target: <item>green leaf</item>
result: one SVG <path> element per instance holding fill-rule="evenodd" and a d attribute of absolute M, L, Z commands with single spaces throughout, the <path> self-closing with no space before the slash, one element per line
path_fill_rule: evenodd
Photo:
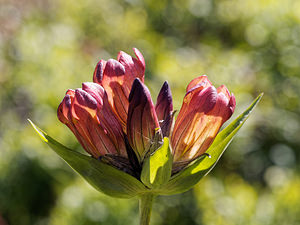
<path fill-rule="evenodd" d="M 177 174 L 174 175 L 168 183 L 161 188 L 161 194 L 166 195 L 170 195 L 180 193 L 188 190 L 198 183 L 200 179 L 211 171 L 218 161 L 234 137 L 235 135 L 245 122 L 254 108 L 258 103 L 264 94 L 262 92 L 244 112 L 240 115 L 231 123 L 219 133 L 212 144 L 206 152 L 211 157 L 201 157 L 193 162 L 185 169 Z"/>
<path fill-rule="evenodd" d="M 32 126 L 42 139 L 44 141 L 62 158 L 92 186 L 99 191 L 103 193 L 113 197 L 124 198 L 130 198 L 145 192 L 147 192 L 146 187 L 139 181 L 135 178 L 130 175 L 100 161 L 91 157 L 84 155 L 73 150 L 69 149 L 53 139 L 29 120 Z"/>
<path fill-rule="evenodd" d="M 147 187 L 152 188 L 158 188 L 162 185 L 168 182 L 171 176 L 172 166 L 172 157 L 171 152 L 169 146 L 169 139 L 165 136 L 163 145 L 158 149 L 144 161 L 142 170 L 141 175 L 141 179 L 142 181 Z"/>

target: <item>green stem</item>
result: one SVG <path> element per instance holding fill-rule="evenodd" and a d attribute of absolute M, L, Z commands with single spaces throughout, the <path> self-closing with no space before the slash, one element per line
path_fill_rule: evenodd
<path fill-rule="evenodd" d="M 140 219 L 140 225 L 149 225 L 150 223 L 150 219 L 151 215 L 152 207 L 154 196 L 153 194 L 148 193 L 141 196 L 140 197 L 139 203 Z"/>

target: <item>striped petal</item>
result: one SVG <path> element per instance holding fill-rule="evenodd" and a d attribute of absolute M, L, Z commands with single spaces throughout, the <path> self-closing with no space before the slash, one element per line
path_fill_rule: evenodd
<path fill-rule="evenodd" d="M 159 121 L 163 136 L 164 136 L 168 137 L 169 135 L 173 120 L 173 107 L 172 96 L 170 88 L 167 81 L 163 84 L 163 85 L 161 89 L 157 98 L 157 102 L 155 106 L 155 110 Z"/>
<path fill-rule="evenodd" d="M 114 112 L 121 123 L 124 132 L 126 132 L 126 127 L 128 108 L 129 104 L 128 99 L 133 81 L 138 77 L 142 82 L 144 81 L 145 63 L 144 59 L 141 53 L 136 49 L 134 49 L 137 58 L 134 58 L 124 52 L 119 52 L 117 60 L 110 59 L 109 61 L 100 60 L 95 68 L 93 80 L 96 83 L 101 84 L 107 93 L 108 100 Z"/>
<path fill-rule="evenodd" d="M 92 147 L 88 142 L 77 130 L 72 120 L 72 116 L 71 112 L 72 104 L 75 94 L 75 91 L 70 89 L 66 92 L 66 94 L 64 98 L 60 104 L 57 111 L 58 119 L 63 123 L 69 127 L 69 128 L 74 134 L 80 143 L 87 152 L 92 155 L 92 150 L 91 152 Z"/>
<path fill-rule="evenodd" d="M 129 143 L 135 152 L 139 161 L 141 162 L 146 154 L 147 154 L 153 145 L 158 143 L 156 139 L 157 135 L 160 131 L 159 124 L 153 103 L 151 98 L 150 93 L 146 86 L 137 78 L 133 83 L 131 92 L 129 98 L 129 106 L 127 124 L 127 134 Z M 161 140 L 161 136 L 159 139 Z"/>
<path fill-rule="evenodd" d="M 101 86 L 95 83 L 89 82 L 87 82 L 82 84 L 82 88 L 98 101 L 98 105 L 97 116 L 101 126 L 103 127 L 104 131 L 108 132 L 104 135 L 109 137 L 113 143 L 118 154 L 119 155 L 127 157 L 126 151 L 126 148 L 124 139 L 124 135 L 120 124 L 114 113 L 112 111 L 109 104 L 106 92 L 104 90 Z"/>
<path fill-rule="evenodd" d="M 83 83 L 83 89 L 77 89 L 74 91 L 69 90 L 63 100 L 58 109 L 58 118 L 70 128 L 86 151 L 96 158 L 108 154 L 113 154 L 126 156 L 126 152 L 123 134 L 121 127 L 111 111 L 109 111 L 109 105 L 103 88 L 99 85 L 92 83 Z"/>
<path fill-rule="evenodd" d="M 211 144 L 224 122 L 229 119 L 233 112 L 235 107 L 235 99 L 233 95 L 231 96 L 226 87 L 222 86 L 216 89 L 212 86 L 209 80 L 204 76 L 194 79 L 188 86 L 187 93 L 175 124 L 171 139 L 171 144 L 173 148 L 174 157 L 174 161 L 185 161 L 193 159 L 203 154 Z"/>

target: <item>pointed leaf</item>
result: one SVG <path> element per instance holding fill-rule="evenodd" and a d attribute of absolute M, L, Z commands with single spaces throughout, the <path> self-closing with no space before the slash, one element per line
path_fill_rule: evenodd
<path fill-rule="evenodd" d="M 119 170 L 96 159 L 82 154 L 67 148 L 47 135 L 46 133 L 36 126 L 33 122 L 29 120 L 29 121 L 35 130 L 43 140 L 62 158 L 92 186 L 99 191 L 104 193 L 113 197 L 126 198 L 130 198 L 135 196 L 146 191 L 147 190 L 143 184 L 135 178 L 128 174 Z"/>
<path fill-rule="evenodd" d="M 168 182 L 171 176 L 172 166 L 172 157 L 171 152 L 169 146 L 169 139 L 165 137 L 163 145 L 158 149 L 144 161 L 144 162 L 141 174 L 141 179 L 142 181 L 147 187 L 152 188 L 158 188 L 162 185 Z"/>
<path fill-rule="evenodd" d="M 192 187 L 204 176 L 211 171 L 218 161 L 234 137 L 235 135 L 245 122 L 254 108 L 258 103 L 264 94 L 262 92 L 242 114 L 241 114 L 231 123 L 219 133 L 212 144 L 206 152 L 211 157 L 201 157 L 195 160 L 192 164 L 182 171 L 174 175 L 168 183 L 161 188 L 162 192 L 159 194 L 166 195 L 170 195 L 180 193 L 188 190 Z"/>

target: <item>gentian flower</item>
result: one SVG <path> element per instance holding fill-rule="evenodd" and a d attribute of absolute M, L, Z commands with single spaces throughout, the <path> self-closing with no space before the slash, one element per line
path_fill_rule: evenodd
<path fill-rule="evenodd" d="M 139 169 L 142 165 L 145 158 L 152 153 L 162 145 L 163 137 L 170 137 L 174 164 L 172 172 L 178 172 L 178 167 L 181 169 L 206 151 L 213 141 L 223 123 L 229 119 L 235 110 L 235 97 L 229 93 L 228 89 L 223 85 L 216 89 L 211 83 L 206 76 L 201 76 L 191 81 L 189 85 L 173 129 L 171 130 L 173 118 L 173 108 L 171 91 L 167 82 L 164 83 L 158 96 L 156 106 L 152 101 L 150 93 L 144 82 L 145 63 L 143 55 L 135 48 L 136 59 L 123 52 L 119 53 L 117 60 L 111 59 L 107 61 L 100 60 L 96 66 L 93 78 L 94 83 L 88 82 L 82 84 L 82 88 L 74 90 L 68 90 L 58 109 L 58 119 L 69 127 L 86 151 L 95 158 L 105 157 L 113 165 L 132 174 L 138 175 Z"/>
<path fill-rule="evenodd" d="M 235 98 L 224 85 L 215 88 L 205 75 L 197 77 L 188 84 L 181 108 L 175 121 L 171 92 L 168 83 L 164 83 L 154 105 L 149 91 L 144 83 L 145 61 L 142 55 L 138 50 L 134 49 L 136 57 L 132 57 L 124 52 L 119 53 L 117 59 L 100 60 L 96 66 L 93 77 L 93 82 L 86 82 L 82 84 L 82 88 L 67 91 L 57 110 L 59 120 L 70 128 L 82 146 L 90 156 L 71 150 L 54 140 L 30 121 L 32 125 L 43 140 L 89 183 L 98 190 L 113 197 L 131 198 L 138 195 L 140 199 L 140 217 L 141 224 L 149 224 L 152 200 L 154 195 L 170 195 L 184 192 L 191 188 L 213 168 L 237 132 L 245 122 L 252 110 L 261 98 L 262 94 L 256 98 L 247 109 L 224 129 L 219 131 L 223 124 L 232 116 L 236 105 Z"/>
<path fill-rule="evenodd" d="M 175 123 L 171 138 L 171 144 L 173 152 L 175 164 L 187 162 L 191 161 L 204 154 L 215 138 L 222 125 L 230 118 L 234 111 L 236 104 L 234 95 L 229 93 L 228 89 L 223 85 L 216 89 L 211 83 L 205 75 L 194 79 L 190 83 L 187 87 L 183 103 Z"/>

